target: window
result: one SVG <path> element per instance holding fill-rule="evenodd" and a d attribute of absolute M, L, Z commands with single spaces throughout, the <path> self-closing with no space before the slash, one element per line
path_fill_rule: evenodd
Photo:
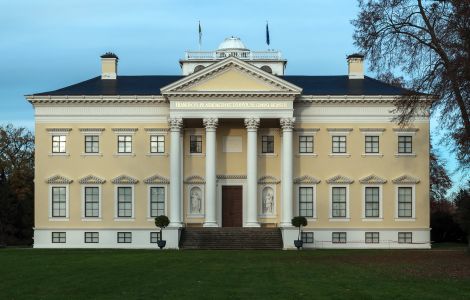
<path fill-rule="evenodd" d="M 338 218 L 342 217 L 346 217 L 346 187 L 332 187 L 332 216 L 333 218 L 338 217 Z"/>
<path fill-rule="evenodd" d="M 52 243 L 66 243 L 66 233 L 64 232 L 52 232 Z"/>
<path fill-rule="evenodd" d="M 365 153 L 379 153 L 379 136 L 365 136 Z"/>
<path fill-rule="evenodd" d="M 398 136 L 398 153 L 412 153 L 412 136 Z"/>
<path fill-rule="evenodd" d="M 118 138 L 118 153 L 132 153 L 132 136 L 130 135 L 119 135 Z"/>
<path fill-rule="evenodd" d="M 117 235 L 117 242 L 120 243 L 132 243 L 132 233 L 130 232 L 118 232 Z"/>
<path fill-rule="evenodd" d="M 99 243 L 99 233 L 97 232 L 85 232 L 84 237 L 85 235 L 85 243 Z"/>
<path fill-rule="evenodd" d="M 150 152 L 153 153 L 164 153 L 165 151 L 165 136 L 161 135 L 154 135 L 150 136 Z"/>
<path fill-rule="evenodd" d="M 198 65 L 194 68 L 194 72 L 197 72 L 205 68 L 203 65 Z"/>
<path fill-rule="evenodd" d="M 163 187 L 151 187 L 150 190 L 150 217 L 155 217 L 166 214 L 165 213 L 165 188 Z"/>
<path fill-rule="evenodd" d="M 85 138 L 85 153 L 99 153 L 99 136 L 95 135 L 86 135 Z"/>
<path fill-rule="evenodd" d="M 413 216 L 412 209 L 412 187 L 398 187 L 398 217 L 401 217 L 410 218 Z"/>
<path fill-rule="evenodd" d="M 202 136 L 198 135 L 191 135 L 190 138 L 190 153 L 202 153 Z"/>
<path fill-rule="evenodd" d="M 380 212 L 379 191 L 380 193 L 379 187 L 365 187 L 365 218 L 369 217 L 376 218 L 380 217 Z"/>
<path fill-rule="evenodd" d="M 300 216 L 309 217 L 313 217 L 313 188 L 311 187 L 299 187 L 299 214 Z"/>
<path fill-rule="evenodd" d="M 365 243 L 379 243 L 379 232 L 366 232 L 365 235 Z"/>
<path fill-rule="evenodd" d="M 99 217 L 99 188 L 97 187 L 86 187 L 84 188 L 85 200 L 85 217 Z"/>
<path fill-rule="evenodd" d="M 303 242 L 303 243 L 310 244 L 314 243 L 314 233 L 312 232 L 302 232 L 301 237 L 301 238 Z"/>
<path fill-rule="evenodd" d="M 265 65 L 261 67 L 261 71 L 262 70 L 268 73 L 272 74 L 272 70 L 271 67 L 270 67 L 266 65 Z"/>
<path fill-rule="evenodd" d="M 53 135 L 52 138 L 52 153 L 66 153 L 66 136 L 64 135 Z"/>
<path fill-rule="evenodd" d="M 332 153 L 346 153 L 346 136 L 332 136 Z"/>
<path fill-rule="evenodd" d="M 412 243 L 412 232 L 398 232 L 398 243 Z"/>
<path fill-rule="evenodd" d="M 150 243 L 157 243 L 158 240 L 160 240 L 160 232 L 150 232 Z"/>
<path fill-rule="evenodd" d="M 274 153 L 274 136 L 262 136 L 262 153 Z"/>
<path fill-rule="evenodd" d="M 118 204 L 118 217 L 132 217 L 132 187 L 119 187 L 117 188 Z"/>
<path fill-rule="evenodd" d="M 299 153 L 313 153 L 313 136 L 299 136 Z"/>
<path fill-rule="evenodd" d="M 52 187 L 52 217 L 66 217 L 66 187 Z"/>
<path fill-rule="evenodd" d="M 332 235 L 332 243 L 346 243 L 346 232 L 333 232 Z"/>

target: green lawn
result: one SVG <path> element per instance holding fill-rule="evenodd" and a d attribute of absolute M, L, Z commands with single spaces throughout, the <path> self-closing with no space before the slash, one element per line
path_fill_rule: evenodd
<path fill-rule="evenodd" d="M 26 249 L 0 249 L 0 299 L 181 299 L 211 299 L 218 298 L 241 299 L 346 299 L 371 298 L 394 299 L 470 299 L 470 257 L 462 250 L 332 250 L 294 251 L 162 251 L 140 250 L 48 250 Z"/>

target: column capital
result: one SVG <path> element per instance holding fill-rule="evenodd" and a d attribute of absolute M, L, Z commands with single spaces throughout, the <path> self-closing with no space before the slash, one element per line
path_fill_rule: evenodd
<path fill-rule="evenodd" d="M 247 129 L 258 129 L 260 122 L 260 120 L 261 119 L 252 117 L 253 118 L 246 118 L 244 119 L 244 123 Z"/>
<path fill-rule="evenodd" d="M 295 124 L 295 117 L 291 117 L 289 118 L 281 118 L 280 120 L 280 124 L 283 130 L 292 130 L 294 128 Z"/>
<path fill-rule="evenodd" d="M 182 118 L 169 118 L 168 121 L 169 126 L 171 130 L 180 130 L 182 128 L 183 122 Z"/>
<path fill-rule="evenodd" d="M 203 123 L 206 129 L 216 129 L 218 125 L 218 118 L 204 118 L 203 121 Z"/>

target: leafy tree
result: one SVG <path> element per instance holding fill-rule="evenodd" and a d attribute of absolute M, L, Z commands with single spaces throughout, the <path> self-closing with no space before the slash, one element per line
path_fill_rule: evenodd
<path fill-rule="evenodd" d="M 4 126 L 0 126 L 0 244 L 23 243 L 32 243 L 32 231 L 34 215 L 34 152 L 34 135 L 24 128 L 15 128 L 12 124 Z"/>
<path fill-rule="evenodd" d="M 295 227 L 298 227 L 299 229 L 298 240 L 301 240 L 301 227 L 307 225 L 307 219 L 305 217 L 301 216 L 296 216 L 291 220 L 291 224 Z"/>
<path fill-rule="evenodd" d="M 159 216 L 155 217 L 155 225 L 160 228 L 160 240 L 162 240 L 162 229 L 167 227 L 169 225 L 170 221 L 168 217 L 164 215 Z"/>
<path fill-rule="evenodd" d="M 441 126 L 451 133 L 451 146 L 455 149 L 461 168 L 470 168 L 470 5 L 470 1 L 452 0 L 429 1 L 415 0 L 359 0 L 360 14 L 351 22 L 355 27 L 354 37 L 355 43 L 369 59 L 371 70 L 381 75 L 388 73 L 400 72 L 406 75 L 405 86 L 418 93 L 409 92 L 396 102 L 397 121 L 402 125 L 406 124 L 428 107 L 428 101 L 424 101 L 420 93 L 427 93 L 437 96 L 430 111 L 439 113 Z"/>
<path fill-rule="evenodd" d="M 456 220 L 460 225 L 462 229 L 467 235 L 467 240 L 469 244 L 468 250 L 470 251 L 470 180 L 466 188 L 461 188 L 457 194 L 454 201 L 457 208 L 456 211 Z"/>
<path fill-rule="evenodd" d="M 452 182 L 444 166 L 440 160 L 438 155 L 436 154 L 431 145 L 430 148 L 430 199 L 432 204 L 439 205 L 443 201 L 447 201 L 446 196 L 447 192 L 452 186 Z"/>

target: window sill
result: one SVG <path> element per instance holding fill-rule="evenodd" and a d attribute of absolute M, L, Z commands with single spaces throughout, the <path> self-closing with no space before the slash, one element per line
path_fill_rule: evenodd
<path fill-rule="evenodd" d="M 168 156 L 168 154 L 164 152 L 162 153 L 157 153 L 159 152 L 153 153 L 150 152 L 145 155 L 147 156 Z"/>
<path fill-rule="evenodd" d="M 114 218 L 114 221 L 119 222 L 132 222 L 136 220 L 133 218 Z"/>
<path fill-rule="evenodd" d="M 267 219 L 277 218 L 277 215 L 275 214 L 258 214 L 258 218 Z"/>
<path fill-rule="evenodd" d="M 49 218 L 49 221 L 53 221 L 53 222 L 57 221 L 58 222 L 62 222 L 69 221 L 69 218 Z"/>
<path fill-rule="evenodd" d="M 275 153 L 259 153 L 258 156 L 261 157 L 276 157 L 279 156 Z"/>
<path fill-rule="evenodd" d="M 349 222 L 350 220 L 350 218 L 329 218 L 329 221 L 332 222 Z"/>
<path fill-rule="evenodd" d="M 112 156 L 117 157 L 134 157 L 136 156 L 135 153 L 114 153 L 114 155 Z"/>
<path fill-rule="evenodd" d="M 416 221 L 415 218 L 395 218 L 395 221 L 398 222 L 414 222 Z"/>
<path fill-rule="evenodd" d="M 104 155 L 101 153 L 82 153 L 81 155 L 82 157 L 93 156 L 97 157 L 97 156 L 99 157 Z"/>
<path fill-rule="evenodd" d="M 362 218 L 362 221 L 365 222 L 382 222 L 383 220 L 383 218 Z"/>
<path fill-rule="evenodd" d="M 315 153 L 297 153 L 296 156 L 301 156 L 312 157 L 316 157 L 319 155 Z"/>
<path fill-rule="evenodd" d="M 186 217 L 190 219 L 193 218 L 197 219 L 198 218 L 203 218 L 206 216 L 203 214 L 188 214 Z"/>
<path fill-rule="evenodd" d="M 382 157 L 385 156 L 381 153 L 364 153 L 360 156 L 365 157 Z"/>
<path fill-rule="evenodd" d="M 416 153 L 395 153 L 395 157 L 416 157 Z"/>
<path fill-rule="evenodd" d="M 91 218 L 82 218 L 82 221 L 87 222 L 92 222 L 94 221 L 99 222 L 103 220 L 100 218 L 93 218 L 89 217 Z"/>
<path fill-rule="evenodd" d="M 67 153 L 51 153 L 53 152 L 49 153 L 49 156 L 54 156 L 65 157 L 70 156 L 70 154 L 66 152 Z"/>
<path fill-rule="evenodd" d="M 205 153 L 190 153 L 185 156 L 194 157 L 204 157 L 205 155 Z"/>
<path fill-rule="evenodd" d="M 330 153 L 329 156 L 332 157 L 349 157 L 352 155 L 348 153 Z"/>

